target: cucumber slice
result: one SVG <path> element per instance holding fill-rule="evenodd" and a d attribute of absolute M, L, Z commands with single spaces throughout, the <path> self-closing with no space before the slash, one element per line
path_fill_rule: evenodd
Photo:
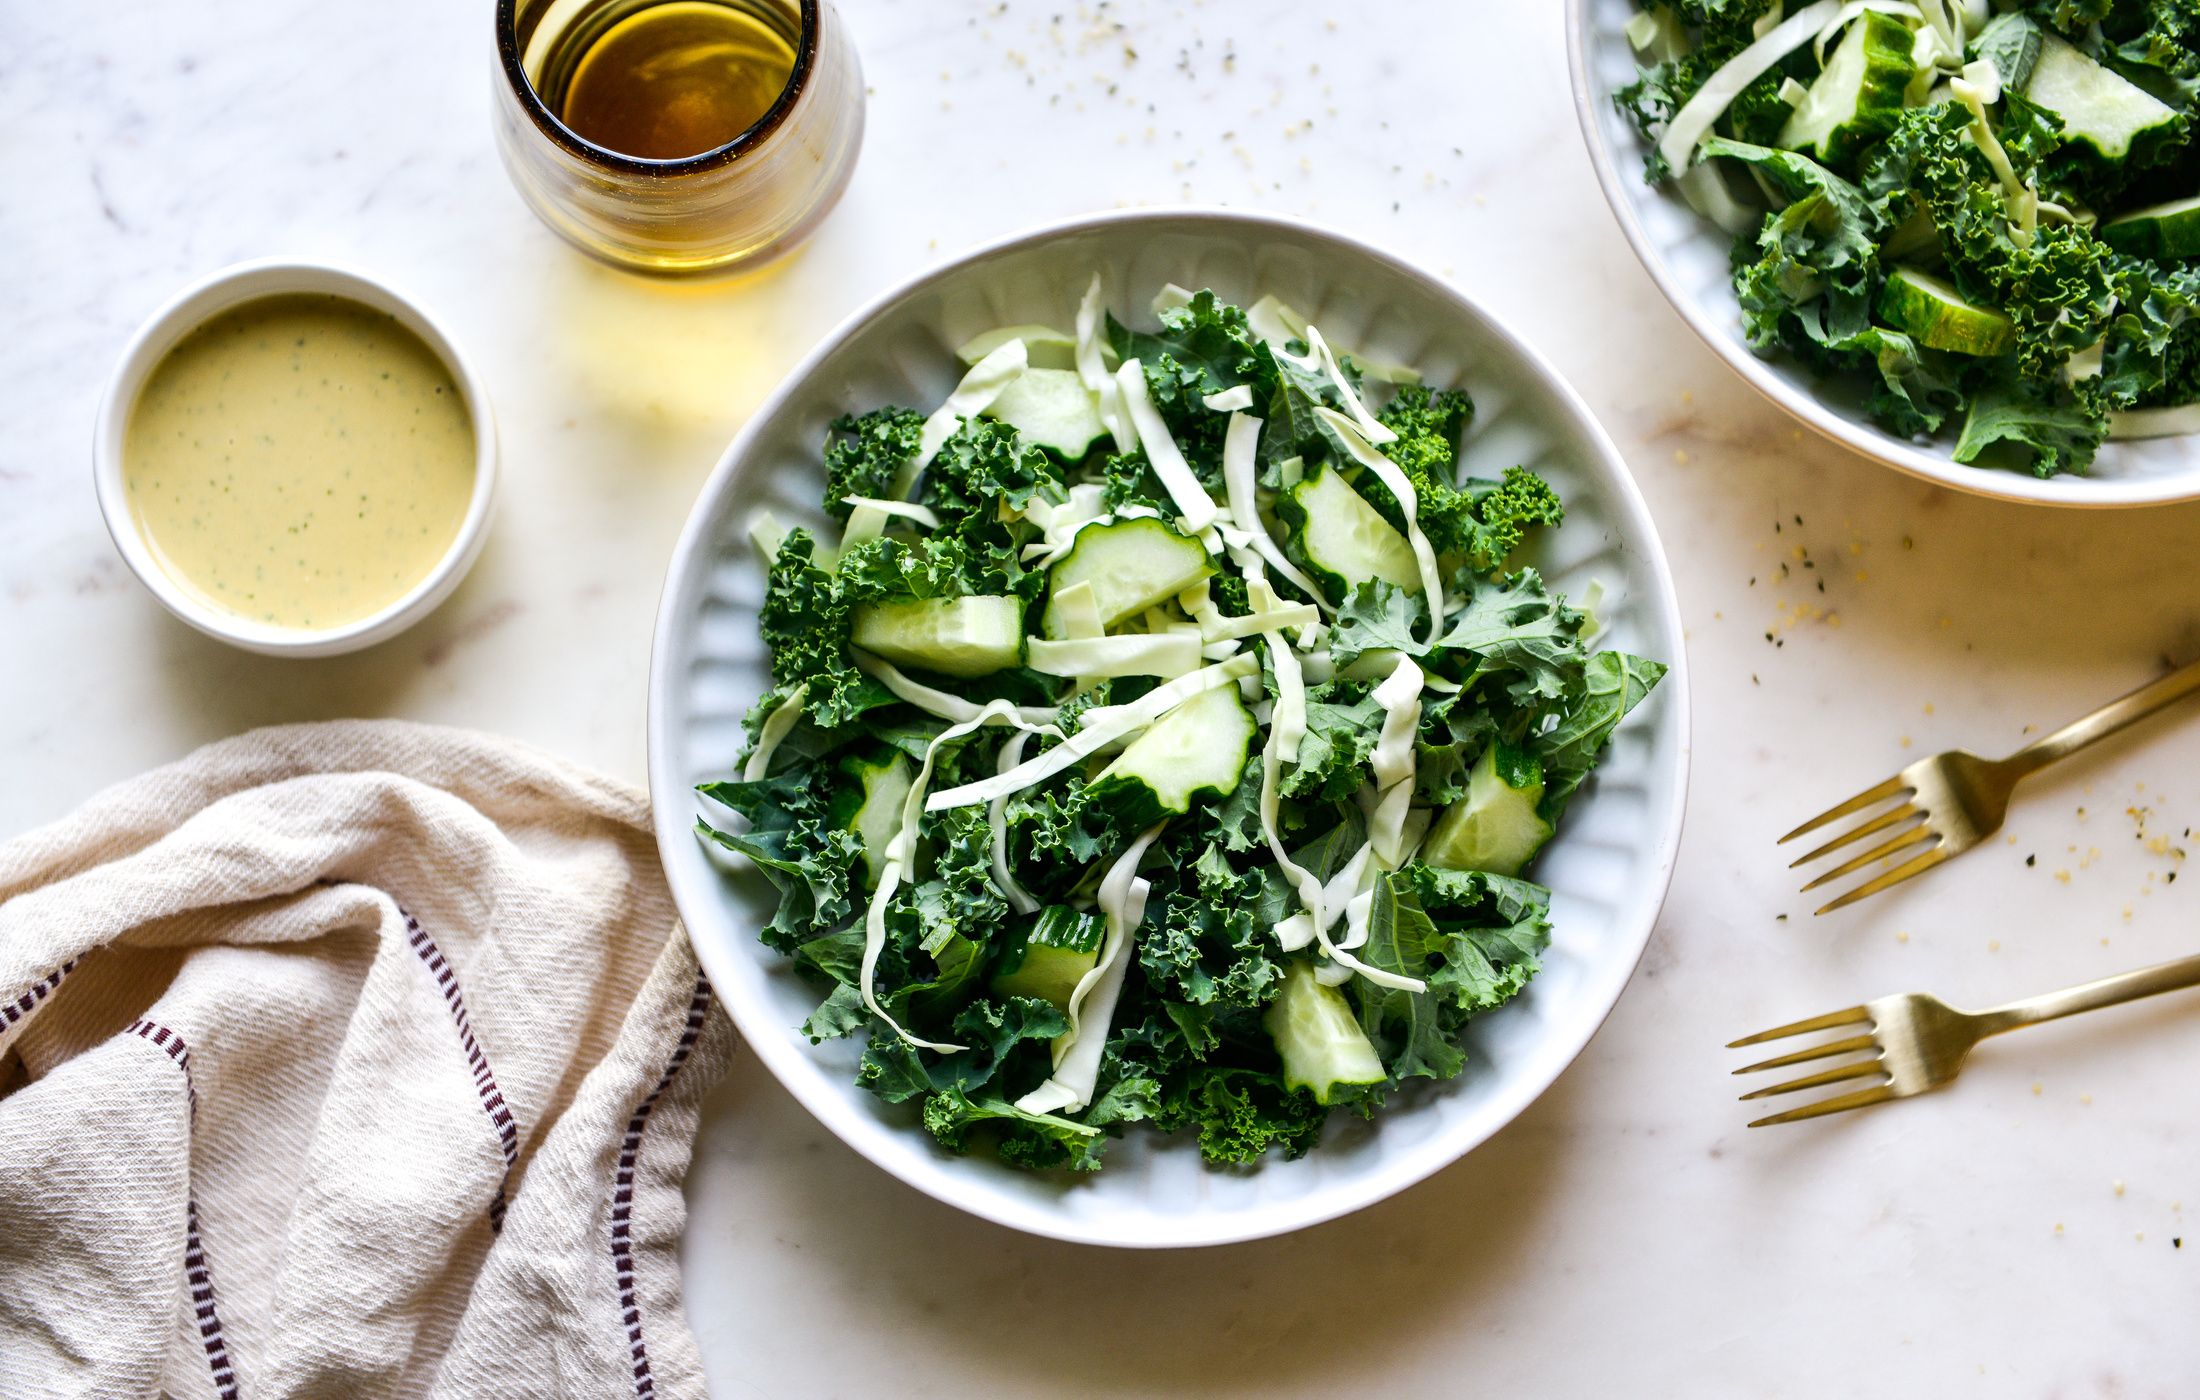
<path fill-rule="evenodd" d="M 1847 167 L 1864 146 L 1890 133 L 1903 108 L 1909 87 L 1920 71 L 1913 59 L 1914 32 L 1897 18 L 1875 11 L 1865 11 L 1851 23 L 1838 46 L 1783 128 L 1775 144 L 1787 149 L 1812 152 L 1826 165 Z"/>
<path fill-rule="evenodd" d="M 963 678 L 982 676 L 1019 664 L 1023 654 L 1023 602 L 1016 597 L 980 596 L 890 600 L 858 605 L 853 616 L 851 643 L 890 662 Z"/>
<path fill-rule="evenodd" d="M 1074 370 L 1030 369 L 1009 384 L 983 412 L 1016 428 L 1023 440 L 1052 450 L 1071 462 L 1083 458 L 1093 441 L 1105 432 L 1094 397 Z"/>
<path fill-rule="evenodd" d="M 2025 91 L 2025 97 L 2062 119 L 2066 143 L 2086 146 L 2105 161 L 2119 162 L 2128 156 L 2139 137 L 2173 127 L 2179 119 L 2176 111 L 2112 71 L 2100 65 L 2061 38 L 2047 34 Z"/>
<path fill-rule="evenodd" d="M 1241 780 L 1257 725 L 1233 684 L 1225 684 L 1202 692 L 1165 713 L 1095 778 L 1088 789 L 1094 800 L 1123 805 L 1134 817 L 1134 825 L 1149 823 L 1166 815 L 1187 813 L 1201 796 L 1220 798 L 1236 790 Z"/>
<path fill-rule="evenodd" d="M 1549 839 L 1553 829 L 1537 811 L 1545 788 L 1539 760 L 1498 741 L 1485 749 L 1470 774 L 1466 794 L 1439 816 L 1419 854 L 1426 863 L 1451 869 L 1516 876 Z"/>
<path fill-rule="evenodd" d="M 2013 321 L 2000 311 L 1967 302 L 1952 284 L 1914 267 L 1900 267 L 1889 274 L 1878 301 L 1877 312 L 1888 325 L 1908 333 L 1929 348 L 1976 356 L 1991 356 L 2006 353 L 2017 343 Z"/>
<path fill-rule="evenodd" d="M 1068 553 L 1053 565 L 1049 574 L 1050 594 L 1058 594 L 1078 583 L 1088 583 L 1103 628 L 1170 598 L 1215 572 L 1204 547 L 1157 518 L 1143 517 L 1081 528 Z M 1041 623 L 1046 637 L 1063 640 L 1069 633 L 1051 598 Z"/>
<path fill-rule="evenodd" d="M 2099 227 L 2098 233 L 2102 240 L 2121 252 L 2162 261 L 2200 257 L 2200 195 L 2149 207 L 2120 217 Z"/>
<path fill-rule="evenodd" d="M 1028 369 L 1075 370 L 1075 338 L 1054 328 L 1037 324 L 1021 324 L 1002 327 L 982 333 L 966 342 L 957 350 L 957 358 L 967 365 L 974 365 L 994 350 L 1011 340 L 1023 340 L 1026 350 Z"/>
<path fill-rule="evenodd" d="M 1320 1104 L 1330 1104 L 1336 1086 L 1377 1084 L 1388 1078 L 1382 1062 L 1355 1017 L 1345 996 L 1338 988 L 1323 985 L 1305 961 L 1293 961 L 1285 968 L 1283 986 L 1262 1017 L 1280 1059 L 1287 1088 L 1309 1090 Z"/>
<path fill-rule="evenodd" d="M 1061 906 L 1049 906 L 1041 910 L 1032 925 L 1021 933 L 1004 949 L 991 982 L 991 989 L 997 996 L 1022 996 L 1048 1000 L 1066 1013 L 1076 985 L 1097 965 L 1105 926 L 1100 916 Z"/>
<path fill-rule="evenodd" d="M 1412 593 L 1422 591 L 1418 564 L 1406 537 L 1381 517 L 1334 469 L 1325 466 L 1306 476 L 1277 498 L 1277 514 L 1292 530 L 1291 547 L 1298 560 L 1341 596 L 1368 579 L 1382 578 Z"/>
<path fill-rule="evenodd" d="M 907 755 L 897 752 L 881 763 L 855 758 L 843 760 L 841 769 L 860 781 L 862 796 L 845 810 L 836 805 L 835 812 L 841 828 L 855 833 L 861 841 L 866 890 L 877 889 L 886 860 L 886 848 L 899 832 L 905 800 L 912 784 L 913 766 Z"/>

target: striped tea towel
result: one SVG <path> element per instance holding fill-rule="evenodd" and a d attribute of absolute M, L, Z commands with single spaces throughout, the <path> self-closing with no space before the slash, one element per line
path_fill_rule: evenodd
<path fill-rule="evenodd" d="M 699 971 L 658 868 L 644 795 L 503 739 L 424 725 L 355 721 L 257 730 L 105 792 L 65 820 L 0 847 L 0 1397 L 685 1396 L 703 1393 L 699 1355 L 683 1318 L 677 1256 L 698 1102 L 729 1060 L 734 1034 Z"/>

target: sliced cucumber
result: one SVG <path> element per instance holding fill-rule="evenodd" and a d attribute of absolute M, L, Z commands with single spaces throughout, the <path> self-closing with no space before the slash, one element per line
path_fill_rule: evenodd
<path fill-rule="evenodd" d="M 1277 516 L 1292 528 L 1291 547 L 1301 562 L 1341 595 L 1369 579 L 1381 578 L 1411 592 L 1420 592 L 1420 575 L 1415 556 L 1404 535 L 1388 523 L 1332 468 L 1325 466 L 1304 477 L 1277 498 Z"/>
<path fill-rule="evenodd" d="M 980 595 L 949 598 L 889 600 L 858 605 L 852 618 L 851 643 L 892 663 L 965 678 L 985 675 L 1017 665 L 1023 656 L 1023 602 L 1019 598 Z"/>
<path fill-rule="evenodd" d="M 1093 441 L 1105 432 L 1094 397 L 1074 370 L 1030 369 L 1009 384 L 983 412 L 1016 428 L 1024 441 L 1053 450 L 1071 462 L 1083 458 Z"/>
<path fill-rule="evenodd" d="M 1002 954 L 990 984 L 996 996 L 1022 996 L 1047 1000 L 1066 1012 L 1077 983 L 1097 965 L 1105 928 L 1101 917 L 1062 906 L 1049 906 L 1041 910 L 1030 927 L 1014 937 Z"/>
<path fill-rule="evenodd" d="M 1900 267 L 1888 276 L 1878 302 L 1878 314 L 1888 325 L 1908 333 L 1929 348 L 1976 356 L 1991 356 L 2006 353 L 2016 344 L 2016 329 L 2011 319 L 2000 311 L 1967 302 L 1952 284 L 1914 267 Z"/>
<path fill-rule="evenodd" d="M 1545 788 L 1539 760 L 1499 741 L 1486 747 L 1470 774 L 1466 793 L 1438 818 L 1421 850 L 1420 858 L 1429 864 L 1463 871 L 1479 871 L 1508 876 L 1517 875 L 1549 839 L 1553 829 L 1537 811 Z"/>
<path fill-rule="evenodd" d="M 1202 692 L 1176 706 L 1136 739 L 1092 781 L 1089 790 L 1095 800 L 1123 806 L 1140 825 L 1167 815 L 1188 813 L 1201 796 L 1221 798 L 1238 788 L 1257 727 L 1236 686 L 1225 684 Z"/>
<path fill-rule="evenodd" d="M 967 365 L 974 365 L 994 350 L 1011 340 L 1023 340 L 1026 349 L 1027 365 L 1029 369 L 1075 370 L 1076 342 L 1072 336 L 1050 327 L 1036 324 L 1022 324 L 997 328 L 983 333 L 965 342 L 957 351 L 957 358 Z"/>
<path fill-rule="evenodd" d="M 2045 35 L 2040 54 L 2025 90 L 2025 97 L 2062 119 L 2065 142 L 2086 146 L 2103 159 L 2118 163 L 2130 154 L 2135 141 L 2143 135 L 2174 127 L 2179 113 L 2056 36 Z"/>
<path fill-rule="evenodd" d="M 2098 233 L 2104 242 L 2122 252 L 2162 261 L 2200 257 L 2200 195 L 2149 207 L 2120 217 L 2099 227 Z"/>
<path fill-rule="evenodd" d="M 1382 1061 L 1363 1031 L 1341 989 L 1321 984 L 1309 963 L 1296 960 L 1287 965 L 1281 990 L 1262 1017 L 1281 1061 L 1286 1087 L 1309 1090 L 1320 1104 L 1328 1105 L 1338 1085 L 1369 1085 L 1383 1082 L 1387 1077 Z"/>
<path fill-rule="evenodd" d="M 912 784 L 913 766 L 907 755 L 897 752 L 881 763 L 855 758 L 842 760 L 841 769 L 859 780 L 862 797 L 847 811 L 836 809 L 842 829 L 854 832 L 861 841 L 866 890 L 877 888 L 886 862 L 886 849 L 899 832 L 905 800 Z"/>
<path fill-rule="evenodd" d="M 1141 517 L 1081 528 L 1067 554 L 1054 564 L 1049 573 L 1050 593 L 1059 593 L 1078 583 L 1088 583 L 1103 628 L 1166 600 L 1212 574 L 1215 569 L 1204 547 L 1157 518 Z M 1042 621 L 1045 636 L 1059 640 L 1069 635 L 1051 600 Z"/>
<path fill-rule="evenodd" d="M 1864 146 L 1889 134 L 1903 108 L 1909 87 L 1919 70 L 1912 57 L 1915 33 L 1899 20 L 1876 10 L 1859 14 L 1781 131 L 1776 144 L 1789 150 L 1810 151 L 1829 166 L 1847 167 Z"/>

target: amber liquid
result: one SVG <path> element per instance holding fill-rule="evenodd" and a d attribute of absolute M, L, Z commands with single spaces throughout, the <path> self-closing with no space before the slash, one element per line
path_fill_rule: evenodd
<path fill-rule="evenodd" d="M 588 27 L 558 40 L 579 50 L 553 56 L 546 68 L 571 75 L 545 101 L 570 129 L 594 144 L 625 156 L 671 161 L 699 155 L 729 143 L 764 117 L 786 88 L 796 61 L 789 35 L 745 8 L 715 0 L 665 0 L 635 9 L 605 28 Z"/>

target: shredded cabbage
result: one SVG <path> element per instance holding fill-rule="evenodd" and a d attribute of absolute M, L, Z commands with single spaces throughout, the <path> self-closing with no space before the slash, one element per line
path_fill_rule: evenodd
<path fill-rule="evenodd" d="M 1121 401 L 1150 466 L 1179 511 L 1185 531 L 1196 534 L 1212 524 L 1217 514 L 1214 502 L 1192 472 L 1157 409 L 1153 406 L 1138 359 L 1125 360 L 1116 371 L 1115 380 Z"/>
<path fill-rule="evenodd" d="M 1137 866 L 1166 824 L 1161 822 L 1142 833 L 1110 868 L 1100 887 L 1098 903 L 1107 927 L 1101 958 L 1073 989 L 1067 1012 L 1069 1030 L 1052 1043 L 1053 1075 L 1038 1088 L 1017 1101 L 1017 1108 L 1035 1113 L 1080 1111 L 1091 1101 L 1103 1051 L 1130 958 L 1130 940 L 1143 921 L 1150 883 L 1136 876 Z"/>
<path fill-rule="evenodd" d="M 1076 317 L 1076 364 L 1081 380 L 1096 399 L 1100 419 L 1114 440 L 1118 452 L 1127 453 L 1136 449 L 1137 441 L 1123 409 L 1116 383 L 1107 370 L 1100 330 L 1102 283 L 1100 275 L 1095 273 L 1081 302 Z"/>
<path fill-rule="evenodd" d="M 1008 702 L 996 700 L 979 709 L 973 717 L 951 726 L 929 741 L 923 761 L 904 802 L 900 826 L 889 844 L 878 887 L 872 894 L 866 913 L 864 947 L 859 974 L 859 994 L 866 1007 L 907 1043 L 943 1054 L 958 1053 L 968 1047 L 926 1040 L 907 1031 L 878 1002 L 875 992 L 875 968 L 886 941 L 885 917 L 905 873 L 914 865 L 922 805 L 941 747 L 986 725 L 1000 722 L 1031 728 Z"/>
<path fill-rule="evenodd" d="M 1234 412 L 1227 426 L 1222 461 L 1224 479 L 1232 523 L 1245 534 L 1249 544 L 1258 557 L 1320 606 L 1328 605 L 1324 593 L 1288 559 L 1270 535 L 1257 507 L 1257 447 L 1264 420 Z"/>
<path fill-rule="evenodd" d="M 1006 773 L 934 794 L 927 800 L 926 809 L 931 812 L 992 801 L 993 797 L 1017 792 L 1067 768 L 1104 747 L 1152 724 L 1170 709 L 1197 694 L 1233 682 L 1259 669 L 1249 657 L 1235 657 L 1163 684 L 1131 703 L 1088 710 L 1076 734 Z"/>
<path fill-rule="evenodd" d="M 1401 469 L 1357 433 L 1351 420 L 1322 405 L 1315 409 L 1337 432 L 1354 458 L 1377 476 L 1399 505 L 1406 527 L 1406 537 L 1415 557 L 1430 616 L 1430 634 L 1426 641 L 1431 646 L 1442 629 L 1445 607 L 1441 575 L 1434 549 L 1417 521 L 1418 495 Z"/>
<path fill-rule="evenodd" d="M 1031 636 L 1026 642 L 1028 668 L 1049 675 L 1082 678 L 1146 676 L 1174 679 L 1199 669 L 1202 659 L 1202 634 L 1196 631 L 1140 635 L 1098 636 L 1057 640 Z"/>
<path fill-rule="evenodd" d="M 1010 905 L 1019 914 L 1033 914 L 1040 908 L 1040 902 L 1027 892 L 1015 877 L 1009 862 L 1005 810 L 1008 796 L 995 798 L 989 806 L 988 817 L 991 840 L 991 875 Z M 997 771 L 1008 771 L 1019 761 L 1031 730 L 1022 730 L 1004 741 L 997 762 Z"/>
<path fill-rule="evenodd" d="M 1203 397 L 1202 404 L 1209 409 L 1220 412 L 1240 412 L 1251 408 L 1253 403 L 1252 391 L 1249 385 L 1240 384 Z"/>
<path fill-rule="evenodd" d="M 851 655 L 857 668 L 881 683 L 899 698 L 936 717 L 955 723 L 971 722 L 980 714 L 983 707 L 914 680 L 889 663 L 868 653 L 856 649 Z M 1058 708 L 1049 706 L 1017 706 L 1018 719 L 1031 724 L 1050 724 L 1058 717 Z"/>
<path fill-rule="evenodd" d="M 742 775 L 745 782 L 757 782 L 768 776 L 770 760 L 775 750 L 801 719 L 810 683 L 805 682 L 796 686 L 769 715 L 760 728 L 756 745 L 746 761 Z"/>
<path fill-rule="evenodd" d="M 1795 49 L 1809 42 L 1842 8 L 1843 0 L 1819 0 L 1790 16 L 1712 73 L 1672 118 L 1658 146 L 1659 154 L 1676 173 L 1689 169 L 1694 152 L 1720 116 L 1741 92 Z"/>
<path fill-rule="evenodd" d="M 980 414 L 1009 385 L 1021 377 L 1028 366 L 1027 349 L 1020 339 L 1007 341 L 972 366 L 943 404 L 926 419 L 920 431 L 917 453 L 896 476 L 896 494 L 905 498 L 943 445 L 960 428 L 963 420 Z"/>

